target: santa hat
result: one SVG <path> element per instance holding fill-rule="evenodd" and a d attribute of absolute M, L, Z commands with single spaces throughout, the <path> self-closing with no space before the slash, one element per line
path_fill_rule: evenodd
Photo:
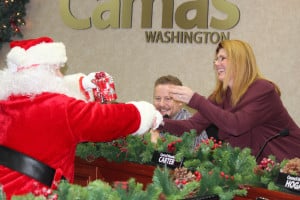
<path fill-rule="evenodd" d="M 53 42 L 52 38 L 46 37 L 40 37 L 40 38 L 25 40 L 18 41 L 14 41 L 10 43 L 11 50 L 7 55 L 7 65 L 8 69 L 14 72 L 33 67 L 41 65 L 47 65 L 51 66 L 60 67 L 64 65 L 67 61 L 65 45 L 60 42 Z"/>

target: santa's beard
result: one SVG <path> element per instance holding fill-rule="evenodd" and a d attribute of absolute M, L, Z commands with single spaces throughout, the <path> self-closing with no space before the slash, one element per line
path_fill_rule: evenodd
<path fill-rule="evenodd" d="M 16 72 L 12 72 L 6 69 L 0 72 L 0 99 L 4 100 L 8 98 L 9 96 L 14 95 L 18 95 L 33 96 L 44 92 L 48 92 L 59 93 L 68 95 L 70 92 L 64 84 L 62 77 L 57 76 L 54 69 L 49 66 L 45 65 L 39 65 L 41 66 L 34 67 Z"/>

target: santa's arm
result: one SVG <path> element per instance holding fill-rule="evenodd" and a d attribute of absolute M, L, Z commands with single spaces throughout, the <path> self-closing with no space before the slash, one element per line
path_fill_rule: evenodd
<path fill-rule="evenodd" d="M 70 124 L 70 128 L 79 142 L 88 141 L 100 142 L 113 140 L 120 137 L 124 137 L 130 134 L 138 135 L 143 134 L 153 128 L 155 129 L 162 121 L 162 117 L 152 104 L 143 101 L 135 102 L 112 104 L 100 104 L 95 102 L 87 103 L 89 104 L 83 102 L 74 100 L 67 108 L 67 119 Z"/>
<path fill-rule="evenodd" d="M 94 101 L 94 97 L 92 93 L 92 90 L 86 90 L 82 84 L 85 77 L 87 77 L 85 74 L 81 73 L 75 73 L 77 74 L 65 75 L 63 78 L 65 84 L 67 88 L 69 93 L 66 95 L 77 98 L 78 99 L 86 101 Z M 93 84 L 92 82 L 91 84 Z"/>

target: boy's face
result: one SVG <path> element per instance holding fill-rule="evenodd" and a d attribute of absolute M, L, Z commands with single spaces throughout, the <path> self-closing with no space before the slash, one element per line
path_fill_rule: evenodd
<path fill-rule="evenodd" d="M 162 85 L 157 85 L 154 89 L 153 103 L 156 108 L 163 116 L 167 115 L 170 117 L 168 118 L 173 118 L 181 109 L 183 105 L 181 102 L 175 101 L 170 97 L 168 88 L 170 84 L 160 84 Z"/>

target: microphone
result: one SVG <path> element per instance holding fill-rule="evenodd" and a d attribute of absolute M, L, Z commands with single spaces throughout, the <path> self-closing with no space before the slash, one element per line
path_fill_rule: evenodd
<path fill-rule="evenodd" d="M 268 138 L 260 149 L 256 156 L 256 161 L 257 161 L 264 149 L 269 142 L 274 139 L 280 136 L 288 136 L 289 134 L 289 129 L 284 129 L 277 134 L 273 136 Z"/>
<path fill-rule="evenodd" d="M 162 117 L 165 118 L 169 119 L 170 118 L 168 114 L 166 114 Z"/>

